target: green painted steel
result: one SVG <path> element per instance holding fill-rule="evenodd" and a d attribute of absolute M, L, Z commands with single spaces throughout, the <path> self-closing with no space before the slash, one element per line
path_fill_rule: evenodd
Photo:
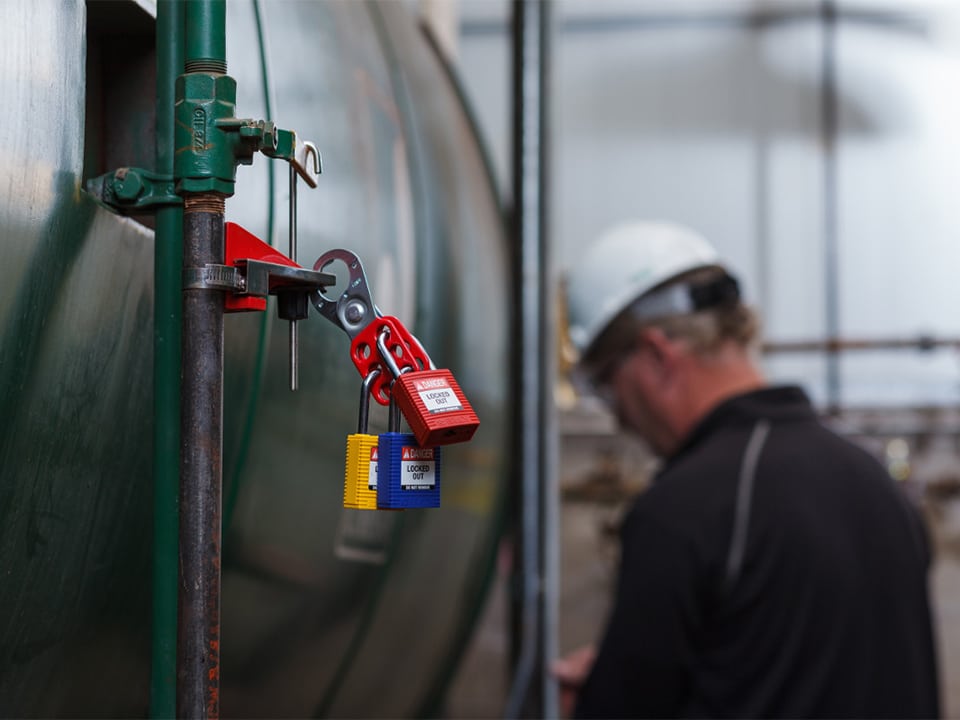
<path fill-rule="evenodd" d="M 174 193 L 174 186 L 172 175 L 167 173 L 162 174 L 136 167 L 123 167 L 87 181 L 85 187 L 86 191 L 109 208 L 124 213 L 140 213 L 154 211 L 165 206 L 173 205 L 180 206 L 184 201 Z"/>
<path fill-rule="evenodd" d="M 236 80 L 230 76 L 196 72 L 179 76 L 176 81 L 175 130 L 175 152 L 174 169 L 178 194 L 214 192 L 226 196 L 233 195 L 236 176 L 239 134 L 235 132 L 228 132 L 218 125 L 218 121 L 235 117 L 236 91 Z"/>
<path fill-rule="evenodd" d="M 186 39 L 184 47 L 184 58 L 187 72 L 214 72 L 225 73 L 227 65 L 226 52 L 226 0 L 185 0 Z"/>
<path fill-rule="evenodd" d="M 5 101 L 26 111 L 8 114 L 0 123 L 0 139 L 8 149 L 0 162 L 0 233 L 5 260 L 0 266 L 0 584 L 0 715 L 49 717 L 86 714 L 145 714 L 149 693 L 151 472 L 153 260 L 152 231 L 96 207 L 81 191 L 85 104 L 85 16 L 83 3 L 13 3 L 4 7 L 4 27 L 18 35 L 4 40 L 4 68 L 0 83 Z M 109 699 L 101 713 L 91 708 L 93 694 Z"/>
<path fill-rule="evenodd" d="M 234 717 L 306 717 L 321 709 L 331 716 L 417 716 L 438 687 L 461 647 L 489 571 L 507 474 L 510 424 L 507 272 L 502 220 L 474 132 L 442 69 L 400 3 L 383 3 L 384 25 L 390 28 L 391 54 L 365 4 L 353 2 L 264 2 L 261 49 L 254 3 L 240 0 L 227 4 L 227 49 L 240 117 L 266 117 L 318 144 L 326 165 L 319 187 L 299 194 L 299 253 L 305 266 L 331 246 L 349 247 L 363 258 L 378 305 L 407 322 L 441 366 L 451 367 L 482 420 L 474 442 L 446 451 L 443 509 L 397 514 L 342 509 L 344 436 L 355 427 L 359 378 L 347 356 L 348 337 L 314 313 L 301 324 L 301 390 L 287 388 L 286 324 L 272 315 L 241 314 L 226 317 L 224 475 L 235 504 L 224 535 L 222 614 L 222 714 Z M 138 717 L 149 712 L 151 678 L 152 437 L 153 232 L 98 207 L 81 190 L 84 120 L 84 22 L 83 3 L 13 3 L 6 15 L 5 64 L 25 70 L 0 76 L 0 90 L 12 107 L 32 108 L 0 119 L 0 139 L 10 151 L 0 162 L 0 223 L 6 259 L 0 267 L 0 468 L 0 715 Z M 266 157 L 240 169 L 226 216 L 271 241 L 270 213 L 286 217 L 286 183 L 271 184 Z M 374 432 L 387 425 L 379 405 L 370 414 Z M 269 85 L 274 101 L 268 113 L 263 90 Z"/>
<path fill-rule="evenodd" d="M 153 392 L 154 414 L 153 580 L 150 714 L 151 718 L 174 718 L 176 714 L 176 648 L 177 626 L 179 450 L 180 446 L 180 352 L 182 240 L 183 215 L 181 207 L 170 207 L 157 210 L 154 250 L 154 365 Z M 158 0 L 156 41 L 157 53 L 156 171 L 172 177 L 174 162 L 174 84 L 183 69 L 183 4 L 178 0 Z"/>

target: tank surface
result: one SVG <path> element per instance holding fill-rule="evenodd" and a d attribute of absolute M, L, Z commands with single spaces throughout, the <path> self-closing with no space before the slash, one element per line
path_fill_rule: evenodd
<path fill-rule="evenodd" d="M 482 421 L 472 443 L 445 448 L 442 509 L 375 513 L 341 508 L 345 435 L 355 430 L 360 379 L 348 356 L 349 338 L 314 311 L 301 325 L 300 391 L 288 390 L 287 324 L 269 312 L 226 317 L 221 713 L 226 717 L 420 716 L 436 708 L 483 597 L 497 542 L 508 467 L 508 279 L 502 219 L 480 146 L 451 78 L 400 3 L 231 1 L 227 5 L 228 70 L 238 83 L 238 115 L 269 118 L 318 144 L 325 169 L 317 189 L 299 188 L 299 261 L 306 266 L 330 247 L 347 247 L 362 256 L 377 305 L 412 328 L 440 367 L 451 367 Z M 83 191 L 86 121 L 112 125 L 86 110 L 96 83 L 86 76 L 89 26 L 84 2 L 4 3 L 8 39 L 0 50 L 0 89 L 7 102 L 0 133 L 6 152 L 0 164 L 0 221 L 6 257 L 0 273 L 0 715 L 27 717 L 145 716 L 149 701 L 151 591 L 153 231 L 101 208 Z M 261 157 L 239 170 L 236 196 L 227 201 L 227 218 L 286 249 L 287 167 Z M 372 406 L 371 433 L 386 429 L 386 411 Z M 110 63 L 113 38 L 103 37 L 96 47 Z M 149 160 L 110 157 L 117 164 L 148 164 Z"/>

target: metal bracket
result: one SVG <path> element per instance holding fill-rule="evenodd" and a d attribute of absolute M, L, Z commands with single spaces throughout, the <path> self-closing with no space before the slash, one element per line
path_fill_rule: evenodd
<path fill-rule="evenodd" d="M 328 251 L 319 258 L 314 265 L 315 270 L 322 270 L 337 261 L 343 262 L 347 266 L 348 274 L 347 286 L 338 299 L 330 298 L 319 292 L 312 295 L 311 300 L 320 314 L 332 323 L 346 332 L 352 341 L 365 328 L 376 319 L 382 317 L 382 313 L 373 302 L 363 267 L 359 257 L 350 250 L 336 248 Z"/>
<path fill-rule="evenodd" d="M 244 293 L 248 295 L 263 296 L 290 291 L 299 291 L 312 292 L 318 289 L 333 286 L 336 282 L 336 276 L 330 273 L 320 272 L 300 267 L 294 267 L 251 259 L 239 260 L 241 269 L 246 266 L 246 286 Z"/>
<path fill-rule="evenodd" d="M 225 224 L 225 263 L 183 269 L 183 289 L 215 290 L 226 291 L 225 312 L 261 311 L 266 309 L 267 295 L 302 295 L 304 305 L 309 294 L 336 284 L 336 276 L 330 273 L 303 268 L 237 224 L 229 222 Z M 285 309 L 278 306 L 279 313 L 284 317 Z"/>
<path fill-rule="evenodd" d="M 182 198 L 175 194 L 174 182 L 172 177 L 135 167 L 121 167 L 114 171 L 88 180 L 85 189 L 100 203 L 113 210 L 122 214 L 132 214 L 152 212 L 158 207 L 169 206 L 179 206 L 183 204 Z"/>
<path fill-rule="evenodd" d="M 246 258 L 235 261 L 237 265 L 208 264 L 202 267 L 185 268 L 183 272 L 183 289 L 211 290 L 228 291 L 240 296 L 263 298 L 285 292 L 298 291 L 309 293 L 336 283 L 336 277 L 332 274 L 270 262 Z"/>
<path fill-rule="evenodd" d="M 236 292 L 243 292 L 246 287 L 246 280 L 237 267 L 215 264 L 209 264 L 202 267 L 187 268 L 183 269 L 182 284 L 183 289 L 202 290 L 218 290 Z"/>
<path fill-rule="evenodd" d="M 214 122 L 217 127 L 226 132 L 237 132 L 237 138 L 234 151 L 237 161 L 242 164 L 252 164 L 253 154 L 258 151 L 271 158 L 286 160 L 311 188 L 317 188 L 318 178 L 322 171 L 322 162 L 320 153 L 314 144 L 308 141 L 298 141 L 295 131 L 277 128 L 272 121 L 235 118 L 221 118 Z M 312 154 L 313 162 L 309 161 Z"/>

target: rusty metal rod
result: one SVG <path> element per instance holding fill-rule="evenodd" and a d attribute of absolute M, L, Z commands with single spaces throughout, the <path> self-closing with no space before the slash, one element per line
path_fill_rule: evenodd
<path fill-rule="evenodd" d="M 180 518 L 180 570 L 177 675 L 177 716 L 181 718 L 219 718 L 222 446 L 224 340 L 224 292 L 207 289 L 186 289 L 183 294 L 181 444 Z M 224 199 L 215 194 L 186 197 L 184 219 L 184 268 L 224 263 Z"/>

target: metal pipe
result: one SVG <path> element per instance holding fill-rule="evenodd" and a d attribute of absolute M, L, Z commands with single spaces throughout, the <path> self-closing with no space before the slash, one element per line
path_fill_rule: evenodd
<path fill-rule="evenodd" d="M 224 293 L 209 289 L 191 289 L 183 291 L 182 402 L 182 426 L 180 505 L 180 620 L 178 632 L 177 716 L 191 718 L 217 718 L 219 713 L 220 575 L 221 541 Z M 183 268 L 202 267 L 209 263 L 222 264 L 224 260 L 224 198 L 213 194 L 202 194 L 185 198 Z"/>
<path fill-rule="evenodd" d="M 154 467 L 153 586 L 150 717 L 155 718 L 174 718 L 176 714 L 176 663 L 178 560 L 178 500 L 179 470 L 181 278 L 183 213 L 181 207 L 164 207 L 156 212 L 154 267 Z M 156 171 L 172 177 L 174 169 L 174 107 L 176 78 L 183 70 L 183 4 L 175 0 L 159 0 L 157 6 L 156 42 L 157 54 L 156 107 Z"/>
<path fill-rule="evenodd" d="M 219 715 L 220 663 L 220 605 L 221 565 L 224 328 L 224 292 L 208 288 L 183 290 L 182 378 L 181 385 L 180 564 L 178 645 L 177 656 L 177 717 L 218 719 Z M 185 4 L 185 74 L 178 80 L 177 92 L 184 92 L 183 105 L 190 118 L 189 127 L 177 127 L 174 143 L 178 145 L 175 167 L 179 191 L 184 195 L 184 231 L 183 266 L 185 270 L 224 263 L 224 196 L 232 194 L 234 159 L 223 135 L 212 127 L 213 116 L 235 102 L 235 84 L 226 76 L 225 35 L 225 0 L 191 0 Z M 212 117 L 205 93 L 214 93 L 218 106 Z"/>
<path fill-rule="evenodd" d="M 515 0 L 513 4 L 513 173 L 515 265 L 520 270 L 515 280 L 519 305 L 518 339 L 520 438 L 517 450 L 519 458 L 519 485 L 516 496 L 518 514 L 514 520 L 515 564 L 513 588 L 517 594 L 512 603 L 512 642 L 513 678 L 504 713 L 507 718 L 524 716 L 557 717 L 556 685 L 545 669 L 554 651 L 554 613 L 550 613 L 546 590 L 554 585 L 547 572 L 555 568 L 555 549 L 546 546 L 556 540 L 550 526 L 555 520 L 556 499 L 547 497 L 553 481 L 551 455 L 555 446 L 549 441 L 553 385 L 549 320 L 551 289 L 550 258 L 547 241 L 546 103 L 548 74 L 548 29 L 552 4 L 535 0 Z"/>
<path fill-rule="evenodd" d="M 297 262 L 297 173 L 292 162 L 289 169 L 289 257 L 292 261 Z M 296 318 L 289 321 L 289 349 L 290 357 L 289 361 L 290 389 L 294 391 L 298 389 L 298 326 Z"/>
<path fill-rule="evenodd" d="M 560 718 L 559 687 L 549 668 L 552 661 L 558 656 L 560 572 L 560 507 L 558 431 L 557 409 L 554 399 L 558 373 L 557 367 L 558 351 L 556 300 L 559 292 L 550 240 L 550 144 L 552 41 L 555 23 L 552 2 L 542 2 L 539 14 L 539 93 L 540 101 L 539 124 L 539 213 L 540 234 L 538 240 L 540 251 L 540 361 L 538 394 L 541 436 L 540 453 L 541 477 L 540 542 L 542 567 L 540 645 L 541 668 L 539 693 L 542 699 L 542 716 L 549 718 Z"/>
<path fill-rule="evenodd" d="M 537 161 L 538 119 L 538 92 L 539 55 L 535 37 L 531 40 L 531 26 L 536 26 L 536 7 L 524 0 L 513 0 L 513 213 L 519 306 L 519 409 L 521 431 L 519 435 L 519 487 L 514 524 L 514 571 L 511 638 L 512 680 L 504 713 L 505 719 L 519 718 L 526 712 L 534 716 L 543 714 L 537 712 L 539 701 L 530 692 L 538 662 L 537 642 L 540 624 L 538 599 L 539 571 L 539 553 L 537 526 L 540 501 L 538 479 L 540 474 L 539 455 L 540 429 L 537 424 L 536 367 L 533 361 L 539 355 L 536 305 L 539 299 L 538 246 L 535 241 L 539 229 L 537 203 L 539 173 L 530 171 Z"/>
<path fill-rule="evenodd" d="M 754 177 L 754 225 L 756 256 L 756 276 L 758 280 L 758 307 L 770 308 L 771 294 L 772 270 L 770 242 L 771 233 L 770 210 L 770 185 L 771 181 L 770 162 L 770 102 L 767 96 L 768 80 L 761 74 L 753 79 L 756 96 L 751 112 L 754 119 L 754 151 L 753 155 Z M 758 26 L 751 35 L 751 66 L 756 69 L 765 67 L 763 54 L 766 47 L 764 34 L 765 26 Z"/>
<path fill-rule="evenodd" d="M 822 40 L 822 71 L 821 86 L 822 92 L 821 117 L 824 153 L 823 178 L 823 216 L 825 295 L 825 328 L 827 336 L 834 337 L 839 336 L 839 260 L 837 208 L 838 204 L 837 161 L 836 147 L 838 131 L 838 121 L 836 63 L 836 9 L 833 0 L 824 0 L 821 6 L 823 35 Z M 835 354 L 826 357 L 827 404 L 829 411 L 840 407 L 841 400 L 841 383 L 839 359 Z"/>
<path fill-rule="evenodd" d="M 768 354 L 781 353 L 823 352 L 832 354 L 848 351 L 870 351 L 914 349 L 920 351 L 929 351 L 939 348 L 960 348 L 960 338 L 937 338 L 926 336 L 920 336 L 913 338 L 892 338 L 862 339 L 833 337 L 815 340 L 773 341 L 762 343 L 761 351 Z"/>
<path fill-rule="evenodd" d="M 205 72 L 226 73 L 226 43 L 225 34 L 226 0 L 191 0 L 185 3 L 186 21 L 185 68 L 187 72 Z"/>

